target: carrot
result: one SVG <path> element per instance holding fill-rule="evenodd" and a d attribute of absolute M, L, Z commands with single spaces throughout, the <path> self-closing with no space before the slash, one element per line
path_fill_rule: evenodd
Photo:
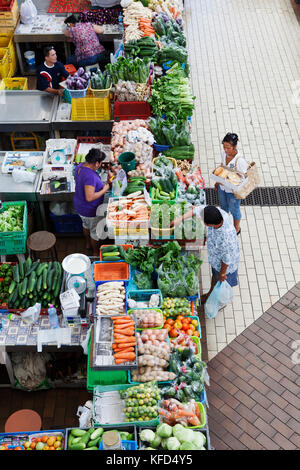
<path fill-rule="evenodd" d="M 114 334 L 121 334 L 127 336 L 133 336 L 134 334 L 134 328 L 126 328 L 128 329 L 120 330 L 118 329 L 114 330 Z"/>
<path fill-rule="evenodd" d="M 119 323 L 114 323 L 114 327 L 122 329 L 123 328 L 127 328 L 127 327 L 132 325 L 133 327 L 134 325 L 134 321 L 129 321 L 125 322 Z"/>
<path fill-rule="evenodd" d="M 117 321 L 124 319 L 130 319 L 130 317 L 128 316 L 112 316 L 111 319 L 114 320 L 119 320 Z"/>
<path fill-rule="evenodd" d="M 120 353 L 116 353 L 114 356 L 115 359 L 122 359 L 124 358 L 130 360 L 134 360 L 136 356 L 135 353 L 129 352 L 131 353 L 122 352 L 118 352 Z"/>
<path fill-rule="evenodd" d="M 114 354 L 120 352 L 134 352 L 134 348 L 133 346 L 131 347 L 118 348 L 114 350 Z"/>
<path fill-rule="evenodd" d="M 136 344 L 136 341 L 128 338 L 129 339 L 116 339 L 114 340 L 114 344 L 127 344 L 131 346 Z"/>
<path fill-rule="evenodd" d="M 133 361 L 128 361 L 128 359 L 124 359 L 126 358 L 122 359 L 115 359 L 115 364 L 117 365 L 128 362 L 132 362 Z"/>

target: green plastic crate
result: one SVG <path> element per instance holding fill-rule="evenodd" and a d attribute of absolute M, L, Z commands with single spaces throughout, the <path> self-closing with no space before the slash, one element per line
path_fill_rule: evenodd
<path fill-rule="evenodd" d="M 19 232 L 0 232 L 0 255 L 21 254 L 26 252 L 26 244 L 28 228 L 27 211 L 27 206 L 26 201 L 16 201 L 12 202 L 3 202 L 3 208 L 6 209 L 13 206 L 24 206 L 23 221 L 23 230 Z"/>
<path fill-rule="evenodd" d="M 90 362 L 90 354 L 91 338 L 89 341 L 88 351 L 87 374 L 87 391 L 93 391 L 94 387 L 99 385 L 103 385 L 103 386 L 107 385 L 128 384 L 128 374 L 126 370 L 106 371 L 98 371 L 94 370 L 89 366 Z"/>
<path fill-rule="evenodd" d="M 127 389 L 138 385 L 136 384 L 121 384 L 117 385 L 99 386 L 94 387 L 93 394 L 93 421 L 95 426 L 102 426 L 102 423 L 99 423 L 94 420 L 95 398 L 96 393 L 102 393 L 110 391 L 118 391 Z M 127 426 L 131 424 L 135 424 L 138 427 L 153 426 L 157 426 L 159 423 L 159 415 L 158 417 L 152 420 L 146 421 L 133 421 L 121 423 L 115 423 L 111 425 L 113 426 Z"/>

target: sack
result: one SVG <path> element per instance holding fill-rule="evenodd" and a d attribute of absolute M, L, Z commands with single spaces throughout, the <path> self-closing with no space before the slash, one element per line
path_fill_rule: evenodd
<path fill-rule="evenodd" d="M 30 24 L 34 22 L 37 16 L 37 10 L 35 6 L 32 1 L 33 0 L 26 0 L 21 4 L 20 11 L 20 17 L 21 23 L 26 24 Z"/>
<path fill-rule="evenodd" d="M 244 199 L 259 185 L 260 181 L 260 180 L 257 167 L 255 162 L 252 162 L 249 166 L 249 167 L 246 173 L 248 180 L 237 192 L 233 192 L 234 196 L 238 199 Z"/>
<path fill-rule="evenodd" d="M 234 293 L 232 288 L 227 281 L 222 281 L 222 284 L 219 280 L 204 305 L 204 310 L 206 315 L 210 320 L 216 317 L 220 308 L 221 308 L 232 300 Z"/>

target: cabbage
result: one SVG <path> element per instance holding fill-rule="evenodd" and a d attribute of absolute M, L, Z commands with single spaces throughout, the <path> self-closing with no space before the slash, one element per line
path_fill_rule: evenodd
<path fill-rule="evenodd" d="M 181 425 L 175 425 L 173 429 L 173 436 L 177 438 L 181 443 L 186 442 L 192 442 L 194 437 L 194 432 L 190 429 L 188 429 L 184 427 Z"/>
<path fill-rule="evenodd" d="M 180 447 L 180 450 L 199 450 L 196 445 L 191 442 L 183 442 Z"/>
<path fill-rule="evenodd" d="M 150 429 L 144 429 L 139 433 L 141 434 L 139 436 L 142 441 L 150 442 L 149 443 L 155 439 L 155 433 Z"/>
<path fill-rule="evenodd" d="M 167 444 L 168 438 L 163 438 L 161 441 L 161 445 L 162 449 L 167 449 Z"/>
<path fill-rule="evenodd" d="M 205 444 L 206 443 L 206 439 L 205 435 L 201 432 L 193 432 L 194 436 L 193 435 L 192 443 L 196 445 L 197 447 L 197 448 L 201 449 Z"/>
<path fill-rule="evenodd" d="M 169 437 L 167 440 L 167 449 L 170 450 L 178 450 L 180 448 L 180 444 L 179 440 L 175 437 Z"/>
<path fill-rule="evenodd" d="M 156 431 L 157 435 L 162 438 L 167 438 L 172 436 L 172 427 L 165 423 L 162 423 L 157 427 Z"/>
<path fill-rule="evenodd" d="M 156 448 L 158 448 L 161 443 L 161 437 L 156 434 L 155 435 L 154 441 L 153 439 L 150 443 L 151 447 Z"/>

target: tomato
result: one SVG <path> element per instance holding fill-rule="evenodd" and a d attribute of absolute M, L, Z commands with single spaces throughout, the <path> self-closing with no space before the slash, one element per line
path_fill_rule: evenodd
<path fill-rule="evenodd" d="M 190 318 L 184 318 L 183 322 L 182 323 L 190 324 L 191 321 Z"/>
<path fill-rule="evenodd" d="M 183 322 L 182 326 L 182 330 L 186 331 L 187 330 L 189 329 L 189 325 L 190 324 L 186 323 Z"/>
<path fill-rule="evenodd" d="M 179 330 L 175 328 L 172 328 L 169 333 L 170 337 L 173 338 L 177 337 L 179 333 Z"/>
<path fill-rule="evenodd" d="M 164 326 L 165 327 L 163 328 L 168 330 L 168 333 L 172 328 L 173 327 L 169 324 L 165 324 Z"/>
<path fill-rule="evenodd" d="M 196 327 L 198 327 L 198 320 L 192 320 L 191 323 L 193 325 Z"/>
<path fill-rule="evenodd" d="M 18 446 L 13 449 L 15 450 L 24 450 L 19 446 Z"/>
<path fill-rule="evenodd" d="M 48 436 L 47 435 L 43 435 L 41 440 L 42 440 L 43 443 L 46 443 L 48 439 Z"/>
<path fill-rule="evenodd" d="M 182 315 L 178 315 L 176 319 L 178 321 L 182 322 L 184 320 L 184 316 Z"/>
<path fill-rule="evenodd" d="M 176 321 L 173 326 L 173 327 L 178 329 L 181 330 L 182 328 L 182 323 L 180 321 Z"/>
<path fill-rule="evenodd" d="M 187 330 L 186 331 L 186 332 L 189 336 L 193 336 L 194 332 L 193 330 L 189 329 Z"/>
<path fill-rule="evenodd" d="M 193 336 L 195 336 L 199 337 L 200 335 L 199 331 L 197 329 L 195 332 L 194 330 Z"/>
<path fill-rule="evenodd" d="M 189 325 L 189 329 L 191 329 L 193 331 L 197 330 L 196 329 L 194 325 L 195 324 L 191 324 Z"/>
<path fill-rule="evenodd" d="M 35 442 L 37 443 L 42 441 L 42 439 L 40 438 L 36 438 Z"/>
<path fill-rule="evenodd" d="M 169 318 L 166 322 L 168 324 L 172 326 L 175 322 L 173 319 Z"/>
<path fill-rule="evenodd" d="M 32 448 L 30 449 L 35 449 L 36 445 L 36 442 L 31 442 L 30 447 Z"/>

